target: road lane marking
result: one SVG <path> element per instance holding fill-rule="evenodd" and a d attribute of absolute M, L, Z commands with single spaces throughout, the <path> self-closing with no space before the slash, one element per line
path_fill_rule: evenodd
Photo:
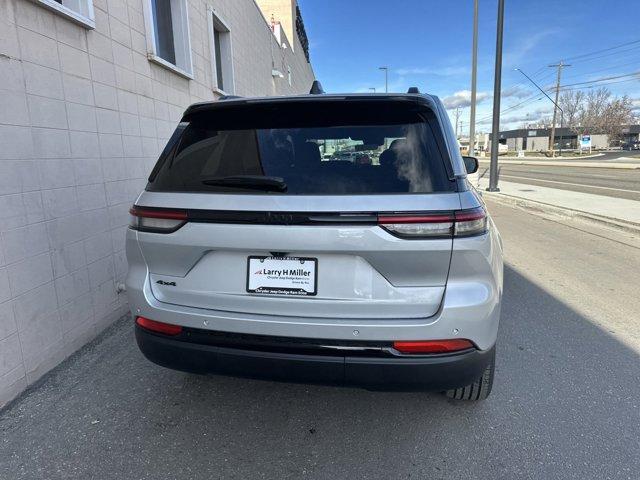
<path fill-rule="evenodd" d="M 591 178 L 601 180 L 622 180 L 618 177 L 613 177 L 610 175 L 592 175 L 585 172 L 549 172 L 548 170 L 526 169 L 528 170 L 518 170 L 506 167 L 501 167 L 508 173 L 538 173 L 544 175 L 564 175 L 569 176 L 573 173 L 579 173 L 581 178 Z"/>
<path fill-rule="evenodd" d="M 640 194 L 640 190 L 632 190 L 615 188 L 598 186 L 591 185 L 567 182 L 563 182 L 550 180 L 544 180 L 536 178 L 528 177 L 524 177 L 509 175 L 500 175 L 499 178 L 510 178 L 523 179 L 533 181 L 545 182 L 559 184 L 577 186 L 591 188 L 608 190 Z"/>
<path fill-rule="evenodd" d="M 592 174 L 584 172 L 565 172 L 560 172 L 560 175 L 570 176 L 573 174 L 579 174 L 582 178 L 597 179 L 603 179 L 616 181 L 621 180 L 620 177 L 613 176 L 609 175 L 604 175 Z M 551 172 L 544 170 L 537 170 L 533 169 L 521 170 L 513 169 L 510 167 L 501 167 L 508 173 L 525 173 L 523 172 L 531 173 L 547 175 L 558 175 L 558 172 Z"/>

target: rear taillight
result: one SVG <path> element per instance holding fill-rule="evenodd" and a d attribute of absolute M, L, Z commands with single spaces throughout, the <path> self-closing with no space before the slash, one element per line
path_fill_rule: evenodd
<path fill-rule="evenodd" d="M 481 207 L 467 210 L 461 210 L 454 212 L 455 222 L 455 228 L 454 235 L 457 237 L 471 236 L 486 233 L 487 229 L 487 218 L 486 211 Z"/>
<path fill-rule="evenodd" d="M 456 211 L 449 213 L 407 215 L 403 214 L 379 214 L 378 219 L 378 224 L 394 235 L 402 238 L 413 239 L 428 238 L 461 237 L 481 234 L 487 232 L 486 213 L 482 206 L 474 209 Z"/>
<path fill-rule="evenodd" d="M 165 209 L 156 209 L 134 206 L 130 210 L 131 217 L 130 228 L 141 231 L 159 233 L 170 233 L 176 231 L 187 222 L 187 214 L 185 211 Z"/>
<path fill-rule="evenodd" d="M 138 316 L 136 319 L 136 324 L 146 330 L 161 334 L 174 336 L 180 334 L 182 331 L 182 326 L 165 323 L 152 320 L 142 317 Z"/>
<path fill-rule="evenodd" d="M 397 341 L 393 343 L 394 349 L 404 354 L 432 354 L 451 353 L 475 348 L 474 344 L 469 340 L 465 339 L 447 339 L 443 340 L 411 341 Z"/>

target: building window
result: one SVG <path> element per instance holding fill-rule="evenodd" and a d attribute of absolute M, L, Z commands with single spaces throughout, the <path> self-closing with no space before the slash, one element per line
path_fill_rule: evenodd
<path fill-rule="evenodd" d="M 38 4 L 68 18 L 70 20 L 83 26 L 91 29 L 95 28 L 94 12 L 92 0 L 33 0 Z"/>
<path fill-rule="evenodd" d="M 231 94 L 235 93 L 234 80 L 233 63 L 231 37 L 231 31 L 227 24 L 213 9 L 209 8 L 208 13 L 212 74 L 212 88 L 219 93 L 226 94 Z"/>
<path fill-rule="evenodd" d="M 192 64 L 188 17 L 187 10 L 187 0 L 145 0 L 145 19 L 147 27 L 149 59 L 174 71 L 188 78 L 192 78 Z"/>
<path fill-rule="evenodd" d="M 300 6 L 296 6 L 296 31 L 307 61 L 310 62 L 309 53 L 309 43 L 299 7 Z M 291 41 L 292 45 L 294 44 L 293 38 Z"/>

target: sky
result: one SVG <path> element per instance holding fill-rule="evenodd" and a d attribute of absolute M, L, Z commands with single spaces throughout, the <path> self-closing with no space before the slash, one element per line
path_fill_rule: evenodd
<path fill-rule="evenodd" d="M 468 132 L 473 20 L 473 0 L 298 0 L 310 44 L 311 61 L 315 74 L 327 92 L 335 93 L 352 92 L 385 91 L 384 72 L 377 67 L 389 66 L 388 88 L 390 92 L 405 92 L 409 86 L 417 86 L 421 91 L 439 96 L 448 108 L 454 123 L 456 107 L 460 107 L 460 132 Z M 525 123 L 533 123 L 552 114 L 553 104 L 514 68 L 519 68 L 545 89 L 554 87 L 557 70 L 547 66 L 562 60 L 572 65 L 563 69 L 561 85 L 571 88 L 584 88 L 602 85 L 610 89 L 615 96 L 630 95 L 640 115 L 640 74 L 593 82 L 599 79 L 640 72 L 640 0 L 505 0 L 504 49 L 501 104 L 501 129 L 518 128 Z M 479 0 L 479 21 L 477 131 L 490 131 L 494 78 L 496 34 L 497 0 Z"/>

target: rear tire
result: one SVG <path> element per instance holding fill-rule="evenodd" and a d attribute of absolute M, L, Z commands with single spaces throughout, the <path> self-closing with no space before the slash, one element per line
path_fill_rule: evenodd
<path fill-rule="evenodd" d="M 493 384 L 495 367 L 495 354 L 481 376 L 471 384 L 463 387 L 449 390 L 445 392 L 447 397 L 458 400 L 473 401 L 483 400 L 487 398 L 491 392 Z"/>

